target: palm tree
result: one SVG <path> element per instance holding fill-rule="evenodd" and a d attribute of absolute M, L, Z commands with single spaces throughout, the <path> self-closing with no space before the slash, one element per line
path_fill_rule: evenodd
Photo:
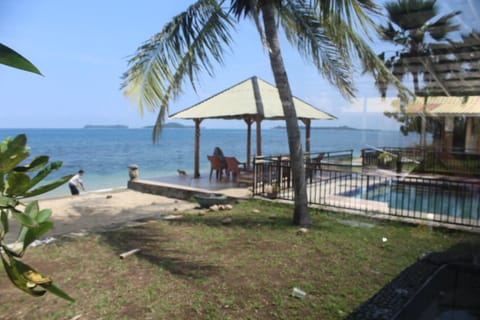
<path fill-rule="evenodd" d="M 425 95 L 420 86 L 420 75 L 428 72 L 430 78 L 434 79 L 445 95 L 450 95 L 441 78 L 437 76 L 432 59 L 432 45 L 449 41 L 448 37 L 451 32 L 459 30 L 459 25 L 452 24 L 452 19 L 461 12 L 457 11 L 438 17 L 438 7 L 435 0 L 398 0 L 384 4 L 390 21 L 384 26 L 380 26 L 380 34 L 384 40 L 402 47 L 399 51 L 385 61 L 388 68 L 401 80 L 408 73 L 412 74 L 414 94 L 419 95 Z M 413 118 L 404 114 L 386 113 L 387 116 L 392 117 L 403 123 L 401 129 L 404 134 L 413 131 L 421 132 L 421 145 L 425 145 L 426 118 L 421 118 L 421 126 L 417 117 Z M 388 81 L 379 81 L 381 94 L 385 97 Z M 383 52 L 379 55 L 383 60 L 387 54 Z"/>
<path fill-rule="evenodd" d="M 198 0 L 185 11 L 176 16 L 157 34 L 137 49 L 136 54 L 129 60 L 129 69 L 124 73 L 122 87 L 127 95 L 137 99 L 140 112 L 144 109 L 153 110 L 160 109 L 153 133 L 155 140 L 164 121 L 164 117 L 170 101 L 181 93 L 184 84 L 187 79 L 194 88 L 198 73 L 203 71 L 213 76 L 213 62 L 221 63 L 225 49 L 230 47 L 233 39 L 231 34 L 239 20 L 246 17 L 251 18 L 257 27 L 262 42 L 268 52 L 275 81 L 285 114 L 295 193 L 295 205 L 293 219 L 295 225 L 307 226 L 311 224 L 308 207 L 303 159 L 303 154 L 297 117 L 293 104 L 291 91 L 281 52 L 278 32 L 280 25 L 289 42 L 327 78 L 332 84 L 336 85 L 343 95 L 349 98 L 355 94 L 351 75 L 353 67 L 352 60 L 354 56 L 368 62 L 381 75 L 401 86 L 400 82 L 392 76 L 362 38 L 355 32 L 354 27 L 366 30 L 374 24 L 368 15 L 377 13 L 378 9 L 371 0 L 324 0 L 308 1 L 304 0 L 292 1 L 270 0 L 231 0 L 229 6 L 226 0 Z"/>
<path fill-rule="evenodd" d="M 389 20 L 388 25 L 380 27 L 382 39 L 402 47 L 402 49 L 386 62 L 393 70 L 395 76 L 402 78 L 407 73 L 411 73 L 413 78 L 414 94 L 420 93 L 419 76 L 424 70 L 430 70 L 431 62 L 429 58 L 431 52 L 430 45 L 441 42 L 446 42 L 450 33 L 459 30 L 459 25 L 452 24 L 452 18 L 461 13 L 457 11 L 438 17 L 438 7 L 435 0 L 399 0 L 386 3 L 385 7 L 388 14 Z M 433 41 L 426 41 L 427 36 L 433 39 Z"/>

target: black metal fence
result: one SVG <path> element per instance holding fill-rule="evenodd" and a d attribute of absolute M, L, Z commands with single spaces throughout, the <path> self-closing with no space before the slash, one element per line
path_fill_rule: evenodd
<path fill-rule="evenodd" d="M 459 175 L 480 176 L 480 154 L 472 152 L 446 151 L 442 151 L 430 148 L 401 148 L 384 147 L 380 148 L 362 149 L 362 166 L 365 168 L 376 168 L 396 170 L 405 170 L 423 173 L 431 173 L 453 175 Z"/>
<path fill-rule="evenodd" d="M 318 154 L 307 155 L 305 159 L 305 168 L 307 176 L 307 193 L 309 203 L 325 207 L 338 208 L 368 213 L 382 214 L 392 216 L 478 227 L 480 226 L 480 182 L 446 178 L 442 179 L 434 178 L 414 177 L 392 174 L 385 176 L 352 171 L 351 162 L 351 151 L 334 153 L 324 153 L 319 166 L 316 161 L 312 161 Z M 266 197 L 294 200 L 293 183 L 289 158 L 284 155 L 255 158 L 255 173 L 254 194 Z"/>
<path fill-rule="evenodd" d="M 291 167 L 291 163 L 289 155 L 271 155 L 269 156 L 259 156 L 254 158 L 254 176 L 253 193 L 256 195 L 265 196 L 271 198 L 293 199 L 293 180 Z M 314 153 L 308 153 L 304 155 L 304 166 L 308 183 L 312 184 L 321 170 L 336 170 L 351 171 L 353 155 L 353 150 L 345 150 L 341 151 Z"/>

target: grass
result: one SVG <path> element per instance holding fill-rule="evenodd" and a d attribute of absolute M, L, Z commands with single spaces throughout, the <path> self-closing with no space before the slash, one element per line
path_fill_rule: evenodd
<path fill-rule="evenodd" d="M 312 210 L 314 225 L 308 233 L 297 236 L 297 228 L 290 225 L 292 207 L 282 204 L 252 200 L 239 203 L 231 211 L 211 212 L 201 216 L 198 209 L 186 214 L 183 219 L 172 221 L 150 221 L 140 226 L 116 230 L 75 239 L 58 241 L 47 246 L 29 249 L 25 259 L 45 274 L 53 276 L 56 284 L 78 300 L 71 304 L 51 295 L 35 299 L 11 286 L 4 272 L 0 272 L 0 319 L 69 319 L 81 314 L 81 319 L 342 319 L 382 287 L 425 252 L 477 248 L 480 239 L 478 235 L 389 222 L 374 221 L 341 214 L 328 214 Z M 340 222 L 350 220 L 375 224 L 372 228 L 353 227 Z M 117 255 L 133 248 L 141 248 L 141 252 L 122 260 Z M 304 299 L 292 298 L 291 293 L 294 286 L 308 293 Z M 233 220 L 230 225 L 221 224 L 226 216 Z M 388 242 L 381 242 L 384 236 Z"/>

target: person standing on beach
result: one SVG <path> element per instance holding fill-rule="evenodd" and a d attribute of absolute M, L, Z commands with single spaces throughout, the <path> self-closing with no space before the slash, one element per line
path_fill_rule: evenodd
<path fill-rule="evenodd" d="M 82 175 L 83 177 L 84 172 L 83 170 L 79 170 L 77 174 L 76 174 L 69 180 L 68 184 L 72 195 L 79 195 L 79 187 L 81 187 L 84 192 L 85 190 L 85 188 L 81 179 Z"/>

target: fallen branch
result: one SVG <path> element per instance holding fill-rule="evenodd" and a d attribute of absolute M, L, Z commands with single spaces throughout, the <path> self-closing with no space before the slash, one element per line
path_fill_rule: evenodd
<path fill-rule="evenodd" d="M 131 250 L 123 253 L 119 255 L 121 260 L 122 259 L 123 259 L 138 252 L 139 250 L 140 252 L 140 248 L 136 248 L 136 249 Z"/>

